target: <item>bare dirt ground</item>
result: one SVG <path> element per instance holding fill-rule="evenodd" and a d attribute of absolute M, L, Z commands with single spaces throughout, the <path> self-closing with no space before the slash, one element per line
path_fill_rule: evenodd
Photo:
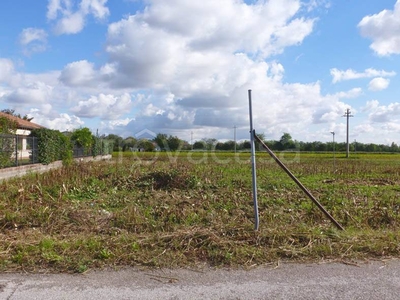
<path fill-rule="evenodd" d="M 105 270 L 99 271 L 91 271 L 84 274 L 75 275 L 61 274 L 26 274 L 4 273 L 0 274 L 0 299 L 14 300 L 35 299 L 72 299 L 76 300 L 85 299 L 186 299 L 343 299 L 400 299 L 400 260 L 388 260 L 348 263 L 338 262 L 332 263 L 305 264 L 283 263 L 259 267 L 249 270 L 214 269 L 206 268 L 199 270 L 178 269 L 172 270 L 163 269 L 153 270 L 144 270 L 129 268 L 116 271 Z"/>

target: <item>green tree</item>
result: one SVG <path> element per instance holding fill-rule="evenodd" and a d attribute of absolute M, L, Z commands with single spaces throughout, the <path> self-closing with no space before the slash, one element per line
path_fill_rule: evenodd
<path fill-rule="evenodd" d="M 206 145 L 204 141 L 196 141 L 193 145 L 193 149 L 200 150 L 204 150 L 206 149 Z"/>
<path fill-rule="evenodd" d="M 265 142 L 265 134 L 263 133 L 258 133 L 256 132 L 257 137 L 262 141 Z M 263 150 L 261 149 L 263 149 L 261 143 L 258 142 L 258 140 L 255 140 L 255 149 Z"/>
<path fill-rule="evenodd" d="M 113 151 L 115 151 L 115 152 L 123 150 L 124 142 L 123 138 L 117 135 L 113 134 L 109 134 L 109 135 L 105 137 L 108 140 L 112 140 L 113 146 Z"/>
<path fill-rule="evenodd" d="M 173 136 L 169 136 L 167 141 L 168 145 L 170 151 L 175 151 L 179 149 L 183 146 L 183 141 L 178 138 L 179 137 Z"/>
<path fill-rule="evenodd" d="M 155 147 L 153 142 L 147 139 L 140 139 L 137 143 L 137 148 L 142 149 L 147 152 L 151 152 L 154 151 Z"/>
<path fill-rule="evenodd" d="M 270 140 L 265 140 L 264 143 L 269 149 L 274 150 L 274 147 L 276 143 L 276 141 Z"/>
<path fill-rule="evenodd" d="M 215 147 L 218 142 L 218 140 L 214 138 L 203 138 L 202 141 L 206 144 L 207 150 L 211 150 L 215 148 Z"/>
<path fill-rule="evenodd" d="M 215 148 L 217 149 L 215 150 L 221 150 L 225 151 L 234 150 L 235 142 L 233 141 L 227 141 L 225 142 L 219 142 L 217 143 Z"/>
<path fill-rule="evenodd" d="M 15 130 L 17 129 L 17 123 L 5 117 L 0 117 L 0 133 L 3 134 L 15 134 Z"/>
<path fill-rule="evenodd" d="M 367 144 L 365 148 L 366 151 L 369 152 L 377 152 L 378 150 L 378 146 L 375 144 L 369 143 L 371 144 Z"/>
<path fill-rule="evenodd" d="M 133 148 L 135 148 L 137 144 L 137 140 L 133 137 L 129 137 L 123 140 L 123 151 L 128 151 Z"/>
<path fill-rule="evenodd" d="M 394 142 L 393 141 L 390 147 L 390 151 L 393 152 L 398 152 L 399 150 L 399 146 Z"/>
<path fill-rule="evenodd" d="M 283 133 L 283 134 L 279 141 L 281 148 L 280 150 L 294 149 L 295 147 L 295 143 L 292 138 L 290 134 L 288 133 Z"/>
<path fill-rule="evenodd" d="M 168 140 L 168 136 L 166 134 L 158 133 L 154 139 L 154 141 L 160 148 L 164 150 L 168 150 L 169 149 Z"/>
<path fill-rule="evenodd" d="M 83 128 L 77 129 L 73 131 L 71 136 L 71 140 L 76 146 L 84 148 L 84 150 L 85 154 L 89 154 L 91 151 L 91 149 L 94 144 L 94 138 L 89 128 L 85 127 Z"/>
<path fill-rule="evenodd" d="M 251 142 L 246 140 L 247 141 L 242 142 L 240 145 L 240 149 L 247 150 L 251 149 Z"/>

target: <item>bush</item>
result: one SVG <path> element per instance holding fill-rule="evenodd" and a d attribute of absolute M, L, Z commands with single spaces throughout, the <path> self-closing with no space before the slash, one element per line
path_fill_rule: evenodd
<path fill-rule="evenodd" d="M 54 130 L 43 128 L 39 129 L 35 129 L 32 131 L 30 136 L 36 137 L 38 140 L 38 161 L 43 164 L 48 164 L 55 161 L 59 160 L 63 160 L 64 164 L 68 164 L 72 162 L 72 156 L 71 143 L 69 138 L 57 130 Z"/>
<path fill-rule="evenodd" d="M 15 150 L 15 145 L 16 141 L 15 136 L 10 134 L 14 134 L 17 127 L 17 123 L 5 117 L 0 117 L 0 134 L 2 135 L 0 141 L 0 167 L 4 167 L 10 165 L 12 156 L 12 154 Z"/>

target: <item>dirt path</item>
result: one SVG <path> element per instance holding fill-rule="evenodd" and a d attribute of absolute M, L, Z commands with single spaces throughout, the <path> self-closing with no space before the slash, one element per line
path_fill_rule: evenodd
<path fill-rule="evenodd" d="M 14 300 L 35 299 L 71 299 L 76 300 L 85 299 L 186 299 L 341 299 L 400 299 L 400 260 L 390 260 L 388 261 L 379 261 L 361 262 L 356 265 L 337 263 L 305 264 L 281 264 L 277 266 L 264 266 L 249 271 L 241 270 L 221 270 L 205 269 L 201 271 L 185 270 L 162 270 L 146 271 L 135 269 L 126 269 L 118 271 L 105 271 L 91 272 L 81 275 L 70 275 L 60 274 L 56 275 L 0 274 L 0 299 Z"/>

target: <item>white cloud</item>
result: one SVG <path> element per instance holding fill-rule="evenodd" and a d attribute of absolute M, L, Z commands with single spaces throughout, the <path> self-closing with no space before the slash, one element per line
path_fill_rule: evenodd
<path fill-rule="evenodd" d="M 4 80 L 0 80 L 0 102 L 6 107 L 12 107 L 22 114 L 27 113 L 32 106 L 40 107 L 40 109 L 47 111 L 50 104 L 59 109 L 68 105 L 68 99 L 71 91 L 64 88 L 57 79 L 60 73 L 57 71 L 52 71 L 45 73 L 29 74 L 31 73 L 21 73 L 14 69 L 14 65 L 8 60 L 5 64 L 0 61 L 0 75 L 6 76 Z M 7 70 L 8 76 L 1 70 Z"/>
<path fill-rule="evenodd" d="M 20 43 L 23 47 L 23 52 L 25 55 L 29 55 L 33 53 L 36 53 L 45 51 L 47 47 L 47 34 L 45 30 L 36 28 L 24 28 L 19 37 L 19 41 Z"/>
<path fill-rule="evenodd" d="M 374 91 L 380 91 L 388 88 L 390 81 L 391 80 L 380 77 L 378 77 L 373 79 L 372 79 L 369 84 L 369 90 Z"/>
<path fill-rule="evenodd" d="M 59 77 L 60 81 L 67 85 L 72 86 L 90 86 L 94 84 L 97 75 L 93 64 L 85 60 L 69 63 L 64 69 Z"/>
<path fill-rule="evenodd" d="M 136 23 L 145 25 L 154 30 L 165 30 L 171 35 L 178 35 L 187 39 L 188 45 L 194 49 L 219 49 L 234 50 L 240 43 L 240 48 L 247 52 L 255 53 L 260 52 L 265 56 L 282 51 L 285 46 L 294 45 L 302 41 L 311 31 L 314 23 L 314 19 L 295 18 L 301 7 L 301 3 L 297 0 L 283 0 L 259 1 L 252 5 L 247 5 L 241 1 L 225 0 L 216 1 L 210 0 L 201 1 L 171 0 L 167 2 L 158 0 L 153 0 L 143 15 L 136 15 Z"/>
<path fill-rule="evenodd" d="M 99 129 L 102 133 L 106 134 L 111 133 L 116 133 L 120 135 L 125 137 L 132 136 L 135 134 L 127 129 L 128 124 L 134 121 L 134 119 L 128 118 L 124 118 L 126 119 L 121 119 L 108 121 L 104 122 L 104 121 L 100 122 L 100 126 Z"/>
<path fill-rule="evenodd" d="M 157 115 L 161 115 L 166 112 L 162 109 L 153 105 L 154 104 L 150 103 L 144 108 L 143 112 L 143 116 L 150 117 Z"/>
<path fill-rule="evenodd" d="M 11 80 L 11 76 L 13 75 L 14 71 L 14 65 L 12 61 L 8 59 L 0 58 L 0 83 L 4 82 L 7 83 Z"/>
<path fill-rule="evenodd" d="M 19 40 L 22 45 L 27 45 L 35 41 L 46 42 L 47 38 L 47 34 L 45 30 L 36 28 L 26 28 L 21 32 Z"/>
<path fill-rule="evenodd" d="M 91 96 L 88 100 L 84 101 L 79 101 L 78 105 L 72 108 L 71 111 L 79 117 L 91 118 L 98 117 L 103 119 L 108 120 L 116 119 L 130 111 L 132 104 L 131 98 L 129 94 L 124 94 L 118 97 L 113 95 L 100 94 L 97 96 Z"/>
<path fill-rule="evenodd" d="M 400 131 L 400 123 L 398 122 L 388 122 L 384 124 L 383 124 L 381 128 L 386 131 L 389 132 L 396 132 L 396 133 Z M 387 140 L 390 141 L 388 142 L 393 141 L 393 138 L 391 140 Z"/>
<path fill-rule="evenodd" d="M 254 1 L 252 5 L 237 0 L 206 0 L 201 2 L 181 0 L 148 0 L 146 9 L 109 26 L 105 47 L 108 60 L 104 65 L 98 66 L 87 60 L 71 62 L 59 73 L 38 80 L 38 76 L 20 74 L 23 88 L 30 82 L 42 82 L 53 90 L 41 107 L 44 113 L 36 115 L 37 121 L 48 119 L 46 126 L 57 128 L 83 124 L 83 117 L 88 124 L 98 118 L 102 120 L 102 132 L 109 130 L 115 134 L 131 135 L 144 129 L 176 135 L 189 139 L 191 131 L 195 131 L 198 139 L 208 136 L 224 138 L 237 126 L 238 138 L 248 138 L 248 88 L 253 90 L 254 121 L 259 132 L 265 132 L 269 138 L 279 138 L 283 132 L 308 132 L 310 127 L 329 128 L 343 113 L 348 105 L 341 100 L 359 96 L 363 91 L 359 88 L 330 95 L 322 95 L 320 82 L 305 84 L 284 82 L 285 69 L 274 56 L 290 46 L 297 46 L 311 33 L 315 20 L 304 15 L 306 11 L 299 0 L 286 0 Z M 100 17 L 107 15 L 104 11 L 84 6 L 76 7 L 77 1 L 49 1 L 48 16 L 56 25 L 76 13 L 89 14 Z M 105 1 L 98 1 L 101 7 L 105 7 Z M 82 27 L 78 25 L 74 31 L 78 31 Z M 49 103 L 53 106 L 43 106 Z"/>
<path fill-rule="evenodd" d="M 274 54 L 281 53 L 285 47 L 297 45 L 303 41 L 305 37 L 311 33 L 315 20 L 302 17 L 296 17 L 300 10 L 300 0 L 275 0 L 248 5 L 239 1 L 229 0 L 216 1 L 212 0 L 206 0 L 201 2 L 181 0 L 162 1 L 152 0 L 144 12 L 126 18 L 109 26 L 106 50 L 110 57 L 110 62 L 115 65 L 120 76 L 114 79 L 114 86 L 125 87 L 155 88 L 183 81 L 180 79 L 191 80 L 197 83 L 198 87 L 209 88 L 217 83 L 218 79 L 216 74 L 227 76 L 223 69 L 244 60 L 239 53 L 246 53 L 251 57 L 267 58 Z"/>
<path fill-rule="evenodd" d="M 75 0 L 49 0 L 48 4 L 47 19 L 55 22 L 54 30 L 57 35 L 66 34 L 75 34 L 81 32 L 85 26 L 85 23 L 88 15 L 92 15 L 97 20 L 103 20 L 110 14 L 109 10 L 106 6 L 108 0 L 83 0 L 79 1 Z"/>
<path fill-rule="evenodd" d="M 33 82 L 26 85 L 27 86 L 22 86 L 16 89 L 2 97 L 5 101 L 14 104 L 32 104 L 43 103 L 48 102 L 51 98 L 52 93 L 53 89 L 52 87 L 42 82 Z"/>
<path fill-rule="evenodd" d="M 98 69 L 96 69 L 94 64 L 86 60 L 80 60 L 82 61 L 77 61 L 67 64 L 61 72 L 58 78 L 63 84 L 69 87 L 80 87 L 95 88 L 102 87 L 103 90 L 109 88 L 111 83 L 114 79 L 118 77 L 118 71 L 115 64 L 111 63 L 108 63 L 102 66 Z"/>
<path fill-rule="evenodd" d="M 83 30 L 83 29 L 85 25 L 85 20 L 84 15 L 80 12 L 76 12 L 63 17 L 62 19 L 58 21 L 58 22 L 54 29 L 56 34 L 60 35 L 63 34 L 74 34 L 78 33 Z"/>
<path fill-rule="evenodd" d="M 335 83 L 346 80 L 350 80 L 363 78 L 382 77 L 388 77 L 395 76 L 396 72 L 392 71 L 388 72 L 383 70 L 378 70 L 371 68 L 367 69 L 363 72 L 358 72 L 351 69 L 348 69 L 344 71 L 336 68 L 334 68 L 330 70 L 331 76 L 333 77 L 332 82 Z"/>
<path fill-rule="evenodd" d="M 107 17 L 110 13 L 109 9 L 106 6 L 108 0 L 82 0 L 80 5 L 81 9 L 84 14 L 93 14 L 95 18 L 99 19 L 103 19 Z"/>
<path fill-rule="evenodd" d="M 391 103 L 387 106 L 383 105 L 379 105 L 379 102 L 375 101 L 370 104 L 371 108 L 371 113 L 369 114 L 369 118 L 371 122 L 382 123 L 389 123 L 387 122 L 396 123 L 400 123 L 399 116 L 400 118 L 400 103 L 396 102 L 395 103 Z"/>
<path fill-rule="evenodd" d="M 360 96 L 363 92 L 361 88 L 354 88 L 346 92 L 340 92 L 335 95 L 339 98 L 345 98 L 343 99 L 350 98 L 356 98 Z"/>
<path fill-rule="evenodd" d="M 84 122 L 78 117 L 74 115 L 69 115 L 65 113 L 59 113 L 61 114 L 56 113 L 50 109 L 45 110 L 34 108 L 28 113 L 29 117 L 34 117 L 34 122 L 48 128 L 56 130 L 65 131 L 71 131 L 78 128 L 83 126 Z"/>
<path fill-rule="evenodd" d="M 399 143 L 397 134 L 400 130 L 400 124 L 399 120 L 390 121 L 384 122 L 376 122 L 369 120 L 370 122 L 367 121 L 355 126 L 351 130 L 351 137 L 356 138 L 357 136 L 357 141 L 364 143 L 383 144 L 390 145 L 392 142 Z M 379 136 L 379 138 L 376 137 Z"/>
<path fill-rule="evenodd" d="M 369 38 L 373 41 L 369 48 L 373 49 L 379 56 L 387 56 L 393 54 L 400 54 L 400 0 L 397 0 L 393 10 L 384 10 L 376 14 L 364 17 L 358 25 L 362 36 Z"/>
<path fill-rule="evenodd" d="M 370 100 L 372 101 L 367 101 L 366 105 L 363 108 L 362 106 L 362 111 L 364 112 L 374 110 L 378 108 L 379 106 L 379 101 L 377 100 Z"/>
<path fill-rule="evenodd" d="M 330 8 L 331 4 L 330 0 L 311 0 L 308 2 L 302 4 L 305 5 L 305 6 L 308 12 L 310 12 L 318 8 L 326 9 Z"/>
<path fill-rule="evenodd" d="M 88 117 L 97 117 L 107 119 L 114 119 L 130 111 L 132 104 L 129 94 L 125 94 L 120 90 L 116 95 L 118 96 L 111 96 L 107 94 L 100 95 L 91 99 L 97 98 L 97 105 L 90 106 L 90 100 L 86 103 L 85 101 L 79 102 L 77 100 L 86 97 L 87 93 L 97 90 L 96 86 L 90 89 L 80 87 L 78 83 L 92 80 L 91 68 L 91 64 L 84 62 L 78 62 L 77 65 L 72 65 L 72 69 L 76 68 L 79 72 L 63 73 L 64 77 L 68 79 L 67 75 L 76 77 L 75 78 L 77 86 L 72 89 L 67 86 L 60 84 L 61 72 L 57 71 L 52 71 L 45 73 L 32 74 L 26 73 L 21 73 L 16 70 L 12 61 L 5 59 L 0 59 L 0 101 L 5 107 L 2 108 L 12 107 L 22 114 L 27 113 L 32 106 L 36 107 L 40 113 L 40 117 L 36 112 L 35 121 L 40 120 L 46 126 L 57 129 L 70 127 L 72 128 L 76 119 L 79 126 L 84 123 L 79 118 L 78 113 Z M 74 108 L 78 114 L 67 118 L 65 113 Z M 104 98 L 111 99 L 109 104 Z M 105 92 L 109 92 L 109 89 L 104 89 Z M 56 118 L 61 113 L 65 114 Z M 44 122 L 47 118 L 49 122 Z M 96 116 L 94 112 L 98 113 Z"/>
<path fill-rule="evenodd" d="M 57 18 L 58 12 L 60 9 L 61 11 L 63 2 L 66 7 L 67 5 L 67 9 L 70 5 L 70 3 L 69 1 L 59 0 L 49 0 L 47 8 L 48 8 L 47 14 L 47 18 L 51 20 L 53 20 Z"/>

